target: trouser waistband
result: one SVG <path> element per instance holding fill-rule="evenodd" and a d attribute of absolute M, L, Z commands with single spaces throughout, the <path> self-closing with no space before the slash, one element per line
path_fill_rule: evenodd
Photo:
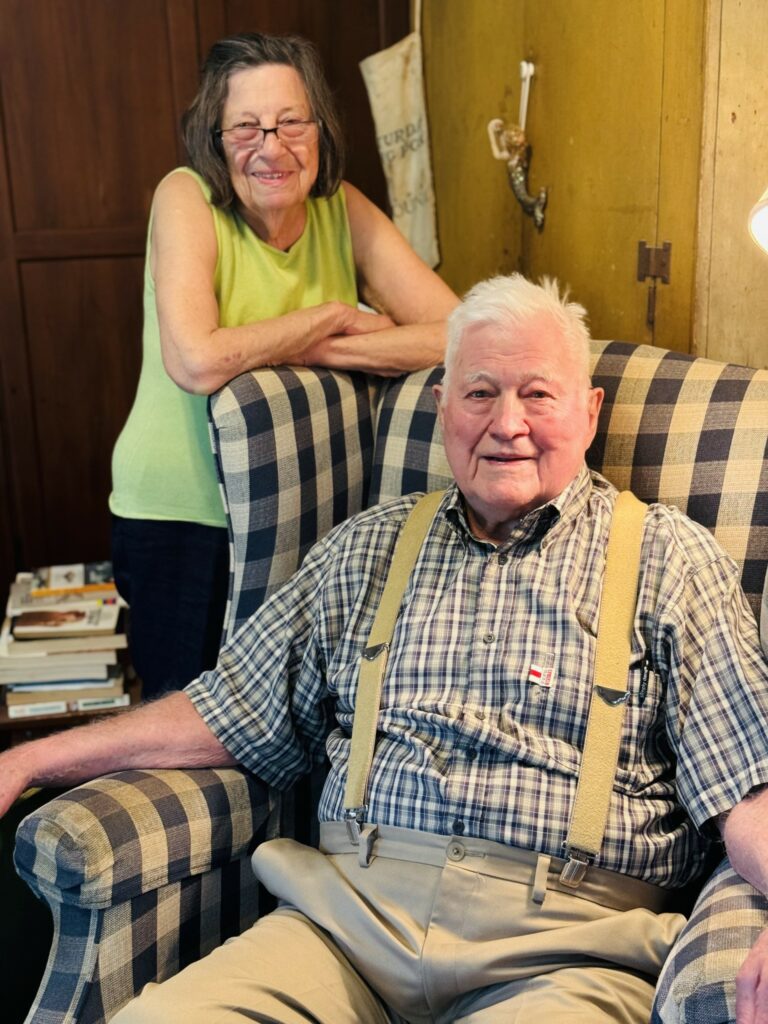
<path fill-rule="evenodd" d="M 565 861 L 548 855 L 483 839 L 441 835 L 391 826 L 376 826 L 371 861 L 378 857 L 443 867 L 448 862 L 478 873 L 530 885 L 535 902 L 543 902 L 546 891 L 553 891 L 587 900 L 618 911 L 644 908 L 659 913 L 669 909 L 675 898 L 675 892 L 632 877 L 591 866 L 577 889 L 560 884 L 559 875 Z M 329 855 L 357 855 L 357 849 L 350 841 L 345 822 L 336 821 L 320 823 L 320 850 Z"/>

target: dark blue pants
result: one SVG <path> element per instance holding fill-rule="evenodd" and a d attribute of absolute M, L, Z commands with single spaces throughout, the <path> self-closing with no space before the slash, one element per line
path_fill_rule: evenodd
<path fill-rule="evenodd" d="M 130 606 L 129 645 L 132 663 L 143 684 L 143 697 L 153 697 L 165 691 L 181 689 L 202 671 L 215 665 L 220 645 L 228 588 L 229 559 L 227 529 L 182 522 L 128 519 L 113 516 L 112 545 L 113 568 L 118 591 Z"/>

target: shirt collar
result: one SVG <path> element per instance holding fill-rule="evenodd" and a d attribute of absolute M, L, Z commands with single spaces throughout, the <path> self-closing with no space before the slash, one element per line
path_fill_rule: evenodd
<path fill-rule="evenodd" d="M 456 483 L 452 484 L 440 506 L 440 511 L 454 531 L 464 540 L 488 545 L 500 549 L 526 542 L 539 542 L 542 550 L 552 542 L 558 534 L 577 518 L 587 506 L 592 490 L 592 478 L 587 466 L 583 464 L 578 474 L 559 495 L 528 513 L 516 522 L 507 541 L 498 545 L 488 541 L 482 541 L 474 536 L 468 521 L 464 499 Z"/>

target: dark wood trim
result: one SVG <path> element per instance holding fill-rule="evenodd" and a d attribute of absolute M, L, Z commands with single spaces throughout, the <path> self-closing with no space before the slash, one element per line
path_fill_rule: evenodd
<path fill-rule="evenodd" d="M 95 228 L 64 230 L 60 229 L 19 232 L 14 237 L 14 252 L 16 260 L 27 261 L 34 260 L 143 255 L 146 237 L 146 225 L 142 223 L 121 228 Z"/>
<path fill-rule="evenodd" d="M 182 115 L 194 96 L 198 86 L 200 57 L 198 51 L 198 20 L 195 0 L 166 0 L 166 5 L 172 85 L 172 89 L 177 129 L 177 149 L 179 165 L 186 162 L 186 155 L 181 136 L 180 124 Z"/>
<path fill-rule="evenodd" d="M 196 0 L 198 23 L 198 63 L 201 64 L 212 45 L 219 39 L 229 34 L 225 0 Z M 257 30 L 255 24 L 253 30 Z"/>
<path fill-rule="evenodd" d="M 12 201 L 6 148 L 5 109 L 7 97 L 0 95 L 0 238 L 0 308 L 3 312 L 3 342 L 0 348 L 0 424 L 3 435 L 9 493 L 6 506 L 16 564 L 10 568 L 11 575 L 28 561 L 30 551 L 42 549 L 44 530 L 36 424 L 33 409 L 31 378 L 22 312 L 22 295 L 15 252 L 12 217 Z"/>

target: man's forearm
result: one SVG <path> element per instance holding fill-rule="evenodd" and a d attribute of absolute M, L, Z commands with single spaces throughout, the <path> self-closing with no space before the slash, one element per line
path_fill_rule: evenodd
<path fill-rule="evenodd" d="M 0 816 L 25 789 L 34 785 L 69 786 L 111 771 L 127 768 L 199 767 L 231 765 L 237 763 L 215 737 L 184 693 L 179 692 L 131 711 L 21 745 L 0 754 Z"/>

